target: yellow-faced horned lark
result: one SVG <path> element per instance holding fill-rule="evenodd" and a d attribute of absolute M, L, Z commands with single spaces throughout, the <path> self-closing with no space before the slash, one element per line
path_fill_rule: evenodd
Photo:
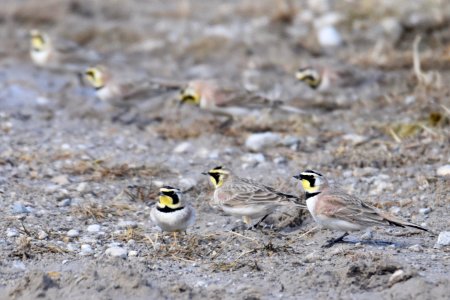
<path fill-rule="evenodd" d="M 302 81 L 308 85 L 312 89 L 322 92 L 326 92 L 336 88 L 341 88 L 356 87 L 363 84 L 376 83 L 381 78 L 381 74 L 375 73 L 370 75 L 364 74 L 360 74 L 354 69 L 348 66 L 336 68 L 331 67 L 307 66 L 298 69 L 294 76 L 300 81 Z"/>
<path fill-rule="evenodd" d="M 84 73 L 85 77 L 89 83 L 96 91 L 96 96 L 101 100 L 116 106 L 127 107 L 134 101 L 131 100 L 139 100 L 147 99 L 171 89 L 176 89 L 181 85 L 178 83 L 162 82 L 164 81 L 149 78 L 133 81 L 129 81 L 119 80 L 121 79 L 119 75 L 114 73 L 105 66 L 100 65 L 88 68 Z"/>
<path fill-rule="evenodd" d="M 208 175 L 215 189 L 212 201 L 212 206 L 222 210 L 227 214 L 238 217 L 242 217 L 245 224 L 250 225 L 253 218 L 263 218 L 252 227 L 257 226 L 270 214 L 280 207 L 287 205 L 305 207 L 297 202 L 301 200 L 296 196 L 283 193 L 253 180 L 239 177 L 229 170 L 221 166 L 219 166 L 201 174 Z"/>
<path fill-rule="evenodd" d="M 293 177 L 301 181 L 303 189 L 305 190 L 307 206 L 312 216 L 317 223 L 326 228 L 334 230 L 345 231 L 344 235 L 329 241 L 323 247 L 330 247 L 335 243 L 341 241 L 351 231 L 361 230 L 373 226 L 382 225 L 387 226 L 410 227 L 426 231 L 430 231 L 418 225 L 399 219 L 363 202 L 363 201 L 356 197 L 348 194 L 339 188 L 331 186 L 326 178 L 317 172 L 311 170 L 307 170 Z"/>
<path fill-rule="evenodd" d="M 82 70 L 81 64 L 98 59 L 98 54 L 88 51 L 79 47 L 74 43 L 60 41 L 57 48 L 48 34 L 35 29 L 34 29 L 29 32 L 30 40 L 30 56 L 32 60 L 37 66 L 52 69 L 78 72 Z"/>
<path fill-rule="evenodd" d="M 203 109 L 219 115 L 224 115 L 229 117 L 244 116 L 256 113 L 262 109 L 278 109 L 289 112 L 296 113 L 304 113 L 301 109 L 286 105 L 282 101 L 276 100 L 271 100 L 259 94 L 245 91 L 241 91 L 222 87 L 216 82 L 212 80 L 193 80 L 188 83 L 185 88 L 180 91 L 180 104 L 188 103 L 196 105 Z"/>
<path fill-rule="evenodd" d="M 184 231 L 190 226 L 194 224 L 196 217 L 195 209 L 192 207 L 183 200 L 183 196 L 180 190 L 169 186 L 160 187 L 159 200 L 152 209 L 150 215 L 151 221 L 159 227 L 163 232 L 173 232 L 176 239 L 176 233 Z"/>

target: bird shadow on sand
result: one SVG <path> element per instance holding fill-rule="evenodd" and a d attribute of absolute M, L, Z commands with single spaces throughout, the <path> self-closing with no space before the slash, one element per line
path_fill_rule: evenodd
<path fill-rule="evenodd" d="M 418 243 L 414 243 L 402 241 L 388 241 L 380 239 L 373 239 L 363 240 L 355 238 L 347 238 L 343 240 L 336 243 L 347 244 L 352 244 L 356 245 L 357 244 L 373 246 L 389 246 L 391 245 L 396 247 L 394 248 L 407 248 Z"/>

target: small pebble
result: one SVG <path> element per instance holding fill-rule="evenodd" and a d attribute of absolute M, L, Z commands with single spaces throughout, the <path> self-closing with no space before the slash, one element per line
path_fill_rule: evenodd
<path fill-rule="evenodd" d="M 71 252 L 74 252 L 78 250 L 78 245 L 73 243 L 68 243 L 67 246 L 67 250 Z"/>
<path fill-rule="evenodd" d="M 106 248 L 105 254 L 113 257 L 126 258 L 127 256 L 127 250 L 123 248 L 114 246 L 115 247 L 111 247 L 107 249 Z"/>
<path fill-rule="evenodd" d="M 80 235 L 79 231 L 75 229 L 72 229 L 68 231 L 66 235 L 69 237 L 74 238 L 74 237 L 78 237 Z"/>
<path fill-rule="evenodd" d="M 444 232 L 440 232 L 438 237 L 437 244 L 439 246 L 449 246 L 450 244 L 450 231 L 442 231 Z"/>
<path fill-rule="evenodd" d="M 63 201 L 58 202 L 57 206 L 60 207 L 66 207 L 71 205 L 71 201 L 72 202 L 70 198 L 66 198 L 66 199 L 61 200 Z"/>
<path fill-rule="evenodd" d="M 133 221 L 127 221 L 124 220 L 120 221 L 117 225 L 120 229 L 135 228 L 139 227 L 138 226 L 137 222 Z"/>
<path fill-rule="evenodd" d="M 23 214 L 30 213 L 31 211 L 30 209 L 21 203 L 16 202 L 16 203 L 13 204 L 12 211 L 13 214 Z"/>
<path fill-rule="evenodd" d="M 438 168 L 437 171 L 437 175 L 440 176 L 449 176 L 450 174 L 450 163 L 449 165 L 445 165 Z"/>
<path fill-rule="evenodd" d="M 17 230 L 18 229 L 12 228 L 7 228 L 6 233 L 7 237 L 17 237 L 19 234 Z"/>
<path fill-rule="evenodd" d="M 138 254 L 138 252 L 134 250 L 130 250 L 132 251 L 129 251 L 128 256 L 131 257 L 136 257 Z"/>
<path fill-rule="evenodd" d="M 317 37 L 319 42 L 321 46 L 326 48 L 329 47 L 336 47 L 341 45 L 342 44 L 342 40 L 341 36 L 337 30 L 334 26 L 325 26 L 319 29 L 318 28 Z"/>
<path fill-rule="evenodd" d="M 183 142 L 174 148 L 173 152 L 178 154 L 185 153 L 191 148 L 192 148 L 192 144 L 189 142 Z"/>
<path fill-rule="evenodd" d="M 261 153 L 247 153 L 242 156 L 241 155 L 241 160 L 244 162 L 251 164 L 256 164 L 261 163 L 265 161 L 265 158 L 263 154 Z"/>
<path fill-rule="evenodd" d="M 271 132 L 266 132 L 262 133 L 258 133 L 252 134 L 246 138 L 245 146 L 249 149 L 253 151 L 258 152 L 262 150 L 267 147 L 276 145 L 280 142 L 281 138 L 279 134 Z"/>
<path fill-rule="evenodd" d="M 65 185 L 69 183 L 69 180 L 67 175 L 59 175 L 54 177 L 51 179 L 51 183 L 52 182 L 59 185 Z"/>
<path fill-rule="evenodd" d="M 431 208 L 427 207 L 428 208 L 423 208 L 419 209 L 419 213 L 423 215 L 426 215 L 430 213 L 431 212 Z"/>
<path fill-rule="evenodd" d="M 408 249 L 414 252 L 420 252 L 422 251 L 422 247 L 418 244 L 417 244 L 410 246 Z"/>
<path fill-rule="evenodd" d="M 38 232 L 38 238 L 39 240 L 43 240 L 47 238 L 48 236 L 48 235 L 45 231 L 41 230 Z"/>
<path fill-rule="evenodd" d="M 86 231 L 90 233 L 98 233 L 100 231 L 101 227 L 99 224 L 92 224 L 87 227 Z"/>
<path fill-rule="evenodd" d="M 93 251 L 92 247 L 88 244 L 82 244 L 81 246 L 81 250 L 80 255 L 87 256 L 92 255 L 94 251 Z"/>
<path fill-rule="evenodd" d="M 87 187 L 87 183 L 86 182 L 82 182 L 80 183 L 79 183 L 76 189 L 77 191 L 81 193 L 85 191 Z"/>
<path fill-rule="evenodd" d="M 405 279 L 405 272 L 402 270 L 397 270 L 391 275 L 388 281 L 388 284 L 392 285 L 401 281 Z"/>

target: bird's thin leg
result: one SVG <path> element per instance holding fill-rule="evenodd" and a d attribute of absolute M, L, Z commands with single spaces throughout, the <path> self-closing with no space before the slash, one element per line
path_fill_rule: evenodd
<path fill-rule="evenodd" d="M 120 110 L 119 112 L 114 115 L 111 119 L 112 122 L 116 122 L 121 121 L 122 123 L 126 123 L 121 120 L 121 117 L 127 114 L 131 109 L 131 107 L 127 106 L 126 106 L 121 109 Z"/>
<path fill-rule="evenodd" d="M 336 238 L 328 240 L 322 247 L 323 248 L 329 248 L 333 246 L 335 244 L 343 241 L 343 238 L 347 236 L 348 234 L 348 232 L 345 232 L 344 234 Z"/>
<path fill-rule="evenodd" d="M 173 236 L 174 240 L 172 246 L 174 246 L 178 245 L 177 232 L 173 232 Z"/>
<path fill-rule="evenodd" d="M 223 130 L 224 129 L 228 128 L 233 122 L 233 118 L 231 116 L 227 116 L 227 119 L 224 121 L 219 125 L 219 129 Z"/>
<path fill-rule="evenodd" d="M 261 223 L 268 217 L 268 214 L 266 215 L 252 227 L 255 229 L 261 224 L 259 223 Z"/>

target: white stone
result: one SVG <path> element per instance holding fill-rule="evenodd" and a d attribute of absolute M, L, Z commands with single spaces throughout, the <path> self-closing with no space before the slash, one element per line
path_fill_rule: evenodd
<path fill-rule="evenodd" d="M 38 238 L 39 240 L 43 240 L 47 238 L 48 236 L 48 235 L 45 231 L 41 230 L 38 232 Z"/>
<path fill-rule="evenodd" d="M 321 46 L 326 48 L 330 47 L 334 47 L 338 46 L 342 44 L 342 40 L 341 36 L 337 30 L 334 26 L 325 26 L 317 30 L 317 37 L 319 42 Z"/>
<path fill-rule="evenodd" d="M 78 250 L 78 245 L 73 243 L 68 243 L 67 246 L 67 250 L 71 252 L 74 252 Z"/>
<path fill-rule="evenodd" d="M 71 238 L 78 237 L 80 235 L 79 231 L 75 229 L 72 229 L 70 230 L 65 234 L 69 237 L 73 237 Z"/>
<path fill-rule="evenodd" d="M 405 272 L 402 270 L 397 270 L 391 275 L 388 281 L 388 284 L 392 285 L 401 281 L 404 280 L 405 276 Z"/>
<path fill-rule="evenodd" d="M 98 233 L 100 231 L 101 227 L 99 224 L 92 224 L 87 227 L 86 231 L 90 233 Z"/>
<path fill-rule="evenodd" d="M 422 251 L 422 247 L 418 244 L 413 245 L 408 248 L 408 249 L 415 252 L 420 252 Z"/>
<path fill-rule="evenodd" d="M 71 205 L 71 199 L 69 198 L 65 198 L 67 199 L 64 199 L 58 202 L 57 206 L 60 207 L 66 207 Z"/>
<path fill-rule="evenodd" d="M 127 250 L 121 247 L 114 246 L 107 249 L 106 248 L 105 254 L 113 257 L 126 258 L 127 256 Z"/>
<path fill-rule="evenodd" d="M 123 220 L 121 221 L 116 225 L 121 229 L 133 228 L 137 228 L 138 225 L 137 224 L 135 221 L 127 221 Z"/>
<path fill-rule="evenodd" d="M 425 208 L 420 208 L 419 211 L 420 214 L 425 215 L 429 214 L 431 212 L 431 208 L 427 207 Z"/>
<path fill-rule="evenodd" d="M 249 149 L 253 151 L 258 152 L 269 146 L 277 145 L 280 142 L 281 138 L 279 134 L 271 132 L 267 132 L 263 133 L 256 133 L 251 135 L 246 139 L 245 146 Z"/>
<path fill-rule="evenodd" d="M 69 183 L 69 180 L 67 175 L 59 175 L 54 177 L 51 179 L 51 183 L 52 182 L 59 185 L 65 185 Z"/>
<path fill-rule="evenodd" d="M 8 237 L 17 237 L 19 234 L 17 230 L 18 229 L 12 228 L 8 228 L 6 231 L 7 238 Z"/>
<path fill-rule="evenodd" d="M 247 153 L 243 155 L 242 154 L 241 159 L 242 161 L 247 163 L 254 164 L 261 163 L 265 161 L 265 158 L 263 154 L 261 153 Z"/>
<path fill-rule="evenodd" d="M 442 231 L 444 232 L 440 232 L 438 237 L 437 244 L 439 246 L 449 246 L 450 244 L 450 231 Z"/>
<path fill-rule="evenodd" d="M 357 134 L 347 134 L 341 137 L 343 138 L 343 139 L 348 141 L 352 143 L 353 145 L 357 145 L 362 143 L 366 141 L 367 139 L 367 137 L 366 136 L 362 136 Z"/>
<path fill-rule="evenodd" d="M 131 257 L 136 257 L 138 254 L 138 252 L 134 250 L 130 250 L 132 251 L 129 251 L 128 256 Z"/>
<path fill-rule="evenodd" d="M 85 191 L 87 187 L 88 186 L 86 182 L 83 182 L 79 183 L 76 189 L 79 193 L 80 191 L 80 193 Z"/>
<path fill-rule="evenodd" d="M 192 144 L 189 142 L 183 142 L 174 148 L 173 152 L 178 154 L 185 153 L 191 148 L 192 148 Z"/>
<path fill-rule="evenodd" d="M 437 171 L 437 175 L 440 176 L 449 176 L 450 174 L 450 163 L 449 165 L 445 165 L 438 168 Z"/>
<path fill-rule="evenodd" d="M 93 251 L 92 247 L 88 244 L 82 244 L 81 246 L 81 250 L 80 255 L 87 256 L 92 255 L 94 251 Z"/>
<path fill-rule="evenodd" d="M 13 214 L 17 214 L 30 213 L 32 210 L 27 207 L 21 203 L 17 202 L 13 204 L 12 211 Z"/>

